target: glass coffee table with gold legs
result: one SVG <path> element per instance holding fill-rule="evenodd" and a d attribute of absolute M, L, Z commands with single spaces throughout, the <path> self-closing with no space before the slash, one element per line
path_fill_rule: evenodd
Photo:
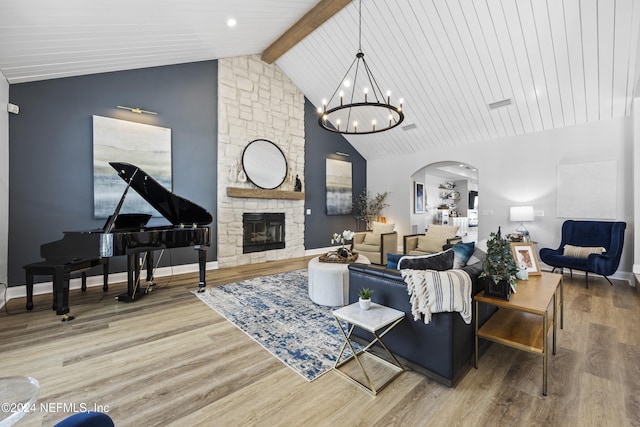
<path fill-rule="evenodd" d="M 360 309 L 358 302 L 341 308 L 332 312 L 345 339 L 344 343 L 334 365 L 335 370 L 369 392 L 375 395 L 405 370 L 396 357 L 382 341 L 382 337 L 390 331 L 403 320 L 405 313 L 373 302 L 368 310 Z M 392 369 L 393 375 L 381 385 L 376 388 L 371 373 L 367 372 L 363 358 L 365 354 L 369 358 Z M 353 331 L 356 327 L 371 333 L 374 339 L 360 350 L 356 351 L 352 342 L 351 336 Z M 360 381 L 340 368 L 353 360 L 356 361 L 364 377 L 364 381 Z M 379 343 L 394 362 L 392 363 L 369 351 L 375 343 Z M 347 347 L 351 350 L 351 355 L 341 361 Z M 348 331 L 342 326 L 341 320 L 349 324 Z"/>

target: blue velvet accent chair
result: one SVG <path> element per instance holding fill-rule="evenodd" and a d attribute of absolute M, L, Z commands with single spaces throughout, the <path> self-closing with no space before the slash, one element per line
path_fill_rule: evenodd
<path fill-rule="evenodd" d="M 112 420 L 107 414 L 100 412 L 81 412 L 70 416 L 55 425 L 54 427 L 115 427 L 115 426 Z"/>
<path fill-rule="evenodd" d="M 620 262 L 624 242 L 625 222 L 585 221 L 566 220 L 562 226 L 562 236 L 560 245 L 557 249 L 545 248 L 540 249 L 540 259 L 555 270 L 557 268 L 563 269 L 568 268 L 571 274 L 573 269 L 586 272 L 586 287 L 588 287 L 588 273 L 594 273 L 603 276 L 612 284 L 608 277 L 616 272 Z M 571 256 L 565 255 L 565 245 L 583 248 L 603 247 L 605 251 L 601 254 L 591 253 L 585 256 Z"/>

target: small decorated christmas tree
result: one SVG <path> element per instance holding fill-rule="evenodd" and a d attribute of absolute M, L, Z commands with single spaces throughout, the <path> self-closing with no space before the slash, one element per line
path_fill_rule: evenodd
<path fill-rule="evenodd" d="M 480 276 L 491 278 L 497 284 L 502 280 L 506 280 L 511 286 L 517 282 L 516 275 L 518 270 L 513 257 L 509 243 L 506 239 L 502 238 L 499 226 L 497 233 L 491 233 L 487 243 L 487 255 L 483 264 L 483 271 Z"/>

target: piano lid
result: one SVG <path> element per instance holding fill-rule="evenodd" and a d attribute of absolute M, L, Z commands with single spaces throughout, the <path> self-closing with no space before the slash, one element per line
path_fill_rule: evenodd
<path fill-rule="evenodd" d="M 110 165 L 117 171 L 119 176 L 127 183 L 130 183 L 132 188 L 162 215 L 174 225 L 178 226 L 181 225 L 190 226 L 194 224 L 199 225 L 206 225 L 212 223 L 212 216 L 207 210 L 196 204 L 169 191 L 144 171 L 136 166 L 128 163 L 118 162 L 110 162 Z"/>

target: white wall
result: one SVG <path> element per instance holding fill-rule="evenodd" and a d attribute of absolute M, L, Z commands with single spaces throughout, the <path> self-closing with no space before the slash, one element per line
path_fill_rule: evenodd
<path fill-rule="evenodd" d="M 633 214 L 633 164 L 632 153 L 633 139 L 629 124 L 631 118 L 623 118 L 580 125 L 488 141 L 481 143 L 436 150 L 394 158 L 368 161 L 368 180 L 367 187 L 372 193 L 390 191 L 389 201 L 391 206 L 385 210 L 387 217 L 393 218 L 400 236 L 410 233 L 410 212 L 405 208 L 411 204 L 406 198 L 412 185 L 412 174 L 428 164 L 440 161 L 458 161 L 474 165 L 479 171 L 478 191 L 480 196 L 479 239 L 486 238 L 501 225 L 504 235 L 518 226 L 508 220 L 509 206 L 521 204 L 532 204 L 535 209 L 544 211 L 544 217 L 537 217 L 535 221 L 526 225 L 538 247 L 558 247 L 560 240 L 561 225 L 565 219 L 556 217 L 556 200 L 557 168 L 559 164 L 592 162 L 615 159 L 618 163 L 617 208 L 617 220 L 627 222 L 624 253 L 617 277 L 629 278 L 627 273 L 632 272 L 634 243 L 633 238 L 634 219 Z M 400 172 L 392 176 L 375 171 L 394 170 Z M 492 215 L 482 215 L 486 211 L 492 211 Z"/>
<path fill-rule="evenodd" d="M 9 83 L 0 71 L 0 283 L 7 283 L 8 241 L 8 214 L 9 192 L 9 136 L 8 113 L 5 107 L 9 101 Z"/>

